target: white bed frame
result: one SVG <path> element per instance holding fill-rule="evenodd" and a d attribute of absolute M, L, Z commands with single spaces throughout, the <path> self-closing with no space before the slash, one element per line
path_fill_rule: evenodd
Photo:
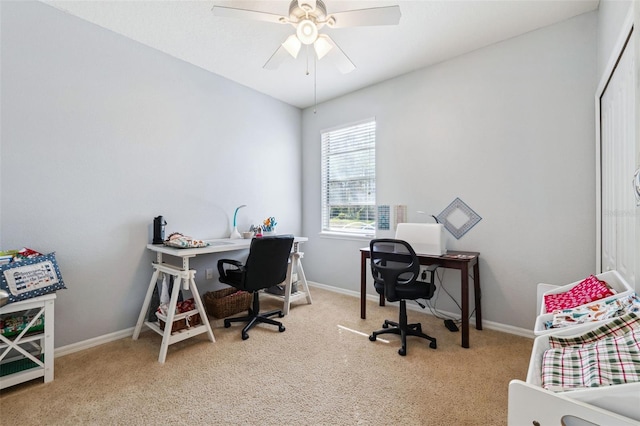
<path fill-rule="evenodd" d="M 541 344 L 548 336 L 537 336 L 534 343 L 526 382 L 519 380 L 512 380 L 509 385 L 508 402 L 508 426 L 550 426 L 624 426 L 631 425 L 640 426 L 640 383 L 635 383 L 567 392 L 555 392 L 544 389 L 541 385 L 540 369 L 542 352 L 548 348 L 548 343 Z M 545 292 L 558 288 L 558 286 L 547 284 L 538 284 L 536 312 L 541 312 L 542 297 Z M 584 327 L 561 329 L 552 334 L 567 337 L 584 333 Z M 599 325 L 595 324 L 590 328 L 595 328 Z"/>
<path fill-rule="evenodd" d="M 518 380 L 512 380 L 509 385 L 508 404 L 508 426 L 524 426 L 528 425 L 539 426 L 553 425 L 558 426 L 590 426 L 594 425 L 609 426 L 621 426 L 640 425 L 639 421 L 615 413 L 568 397 L 560 393 L 555 393 L 534 385 Z"/>

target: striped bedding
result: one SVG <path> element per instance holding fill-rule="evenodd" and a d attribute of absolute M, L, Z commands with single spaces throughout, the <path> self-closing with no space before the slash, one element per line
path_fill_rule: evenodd
<path fill-rule="evenodd" d="M 569 338 L 550 336 L 549 341 L 551 348 L 543 353 L 542 368 L 542 387 L 554 391 L 561 391 L 581 389 L 629 383 L 640 382 L 640 318 L 635 314 L 628 314 L 580 336 Z"/>

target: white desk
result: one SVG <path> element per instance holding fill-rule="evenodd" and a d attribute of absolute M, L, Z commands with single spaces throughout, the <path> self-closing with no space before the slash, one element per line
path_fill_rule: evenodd
<path fill-rule="evenodd" d="M 169 345 L 206 332 L 211 342 L 216 342 L 212 331 L 194 279 L 196 271 L 189 268 L 190 259 L 200 255 L 249 249 L 251 241 L 250 239 L 226 239 L 206 240 L 208 247 L 181 249 L 160 245 L 148 244 L 147 249 L 156 252 L 156 261 L 152 265 L 154 270 L 132 338 L 137 341 L 143 324 L 163 336 L 159 359 L 160 364 L 165 362 L 167 350 Z M 312 303 L 307 281 L 300 261 L 304 254 L 298 250 L 299 243 L 308 241 L 307 237 L 295 237 L 285 282 L 285 289 L 283 314 L 288 315 L 290 303 L 301 298 L 306 298 L 308 304 Z M 161 273 L 172 275 L 176 278 L 173 285 L 165 329 L 161 330 L 156 323 L 145 321 L 155 286 Z M 175 315 L 175 309 L 181 282 L 184 290 L 191 290 L 197 308 L 203 323 L 198 326 L 171 334 L 171 328 Z M 291 295 L 291 282 L 292 270 L 295 265 L 303 291 Z M 168 255 L 182 259 L 182 268 L 163 263 L 163 255 Z"/>

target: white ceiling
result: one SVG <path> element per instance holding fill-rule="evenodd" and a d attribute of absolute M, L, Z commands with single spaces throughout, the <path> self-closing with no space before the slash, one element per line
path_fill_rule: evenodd
<path fill-rule="evenodd" d="M 343 75 L 331 64 L 325 61 L 317 62 L 317 103 L 454 57 L 497 42 L 597 9 L 599 0 L 420 0 L 406 1 L 350 0 L 324 0 L 328 13 L 399 4 L 402 15 L 399 25 L 334 29 L 324 27 L 321 31 L 331 36 L 358 68 L 353 72 Z M 290 26 L 266 22 L 215 17 L 210 9 L 216 5 L 258 10 L 288 16 L 289 0 L 131 1 L 69 1 L 45 0 L 43 2 L 156 49 L 297 107 L 304 108 L 314 104 L 314 72 L 306 76 L 307 62 L 302 51 L 296 60 L 292 58 L 273 71 L 261 68 L 271 55 L 294 29 Z M 313 58 L 309 67 L 313 72 Z"/>

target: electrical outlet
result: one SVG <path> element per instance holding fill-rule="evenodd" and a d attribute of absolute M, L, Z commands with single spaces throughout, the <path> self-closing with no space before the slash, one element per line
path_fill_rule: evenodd
<path fill-rule="evenodd" d="M 208 280 L 213 279 L 213 269 L 209 268 L 210 269 L 206 269 L 206 279 Z"/>

